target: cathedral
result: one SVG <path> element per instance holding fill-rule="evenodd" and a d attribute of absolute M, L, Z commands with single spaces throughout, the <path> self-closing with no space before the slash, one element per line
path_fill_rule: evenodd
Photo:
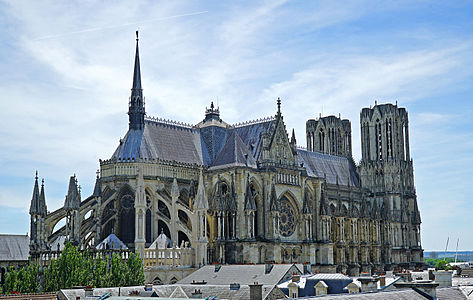
<path fill-rule="evenodd" d="M 113 235 L 129 248 L 146 258 L 158 239 L 166 237 L 165 248 L 184 249 L 191 254 L 186 264 L 194 267 L 209 264 L 302 263 L 315 272 L 340 272 L 355 276 L 361 273 L 421 266 L 423 261 L 420 233 L 421 222 L 414 183 L 413 164 L 409 150 L 408 112 L 395 104 L 377 104 L 373 107 L 362 109 L 360 115 L 362 158 L 358 164 L 352 158 L 351 121 L 334 116 L 321 117 L 306 121 L 306 148 L 298 147 L 294 131 L 288 134 L 281 107 L 281 99 L 276 99 L 275 116 L 231 125 L 223 121 L 218 107 L 211 103 L 200 123 L 193 125 L 146 116 L 137 37 L 132 89 L 128 107 L 129 129 L 109 159 L 101 160 L 93 194 L 83 200 L 76 176 L 71 176 L 64 206 L 52 212 L 47 211 L 43 183 L 40 188 L 36 174 L 30 210 L 31 221 L 30 248 L 32 255 L 54 250 L 54 243 L 63 238 L 83 248 L 95 248 L 105 239 Z M 65 225 L 57 229 L 60 220 L 65 220 Z M 156 262 L 161 258 L 154 256 Z"/>

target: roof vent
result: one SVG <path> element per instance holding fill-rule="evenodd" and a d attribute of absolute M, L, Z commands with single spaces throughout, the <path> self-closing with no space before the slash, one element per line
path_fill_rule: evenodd
<path fill-rule="evenodd" d="M 215 267 L 215 268 L 214 272 L 218 272 L 220 270 L 221 266 L 220 264 L 216 264 Z"/>
<path fill-rule="evenodd" d="M 239 290 L 240 288 L 240 284 L 236 283 L 231 283 L 230 286 L 230 290 Z"/>

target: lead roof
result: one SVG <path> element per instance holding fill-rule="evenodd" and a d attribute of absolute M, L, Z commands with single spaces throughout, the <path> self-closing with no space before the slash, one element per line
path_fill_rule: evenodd
<path fill-rule="evenodd" d="M 146 120 L 144 129 L 130 129 L 117 147 L 111 159 L 121 161 L 144 159 L 171 161 L 215 168 L 230 166 L 247 166 L 253 168 L 257 168 L 257 162 L 261 160 L 264 134 L 270 134 L 275 125 L 275 119 L 268 119 L 262 122 L 226 128 L 214 126 L 210 126 L 202 128 L 191 128 L 177 124 L 171 124 L 153 120 Z M 298 163 L 305 167 L 309 176 L 324 178 L 331 184 L 349 185 L 359 187 L 359 180 L 354 165 L 348 158 L 297 149 Z"/>

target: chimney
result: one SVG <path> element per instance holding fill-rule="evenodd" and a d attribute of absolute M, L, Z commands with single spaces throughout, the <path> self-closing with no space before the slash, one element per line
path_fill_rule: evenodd
<path fill-rule="evenodd" d="M 262 285 L 257 282 L 253 282 L 255 283 L 251 285 L 249 285 L 250 291 L 250 300 L 262 300 Z"/>
<path fill-rule="evenodd" d="M 377 289 L 377 283 L 379 279 L 378 277 L 359 277 L 358 280 L 361 284 L 361 290 L 362 294 L 363 292 L 376 291 Z"/>
<path fill-rule="evenodd" d="M 200 290 L 201 289 L 197 290 L 199 289 L 195 289 L 193 293 L 192 291 L 191 298 L 194 299 L 202 299 L 202 294 Z"/>
<path fill-rule="evenodd" d="M 386 278 L 385 276 L 381 276 L 379 277 L 380 287 L 382 287 L 386 286 Z"/>
<path fill-rule="evenodd" d="M 93 295 L 93 288 L 90 286 L 86 286 L 84 290 L 85 290 L 85 297 L 92 297 Z"/>
<path fill-rule="evenodd" d="M 292 282 L 298 282 L 300 279 L 300 275 L 296 273 L 295 272 L 292 276 Z"/>

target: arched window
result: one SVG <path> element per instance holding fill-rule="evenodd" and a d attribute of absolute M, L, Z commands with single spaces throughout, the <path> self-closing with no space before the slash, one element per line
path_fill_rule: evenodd
<path fill-rule="evenodd" d="M 319 136 L 319 151 L 324 152 L 325 135 L 324 131 L 322 130 L 324 129 L 320 129 Z"/>
<path fill-rule="evenodd" d="M 146 211 L 145 230 L 145 237 L 146 243 L 151 243 L 152 241 L 152 212 L 153 210 L 151 196 L 147 190 L 146 193 Z"/>
<path fill-rule="evenodd" d="M 388 157 L 392 157 L 392 119 L 387 119 L 386 128 L 387 146 L 387 155 Z"/>
<path fill-rule="evenodd" d="M 383 159 L 382 152 L 382 132 L 381 125 L 379 119 L 378 120 L 377 118 L 375 127 L 376 131 L 376 135 L 377 147 L 376 146 L 377 154 L 377 158 L 378 160 L 382 160 Z"/>

